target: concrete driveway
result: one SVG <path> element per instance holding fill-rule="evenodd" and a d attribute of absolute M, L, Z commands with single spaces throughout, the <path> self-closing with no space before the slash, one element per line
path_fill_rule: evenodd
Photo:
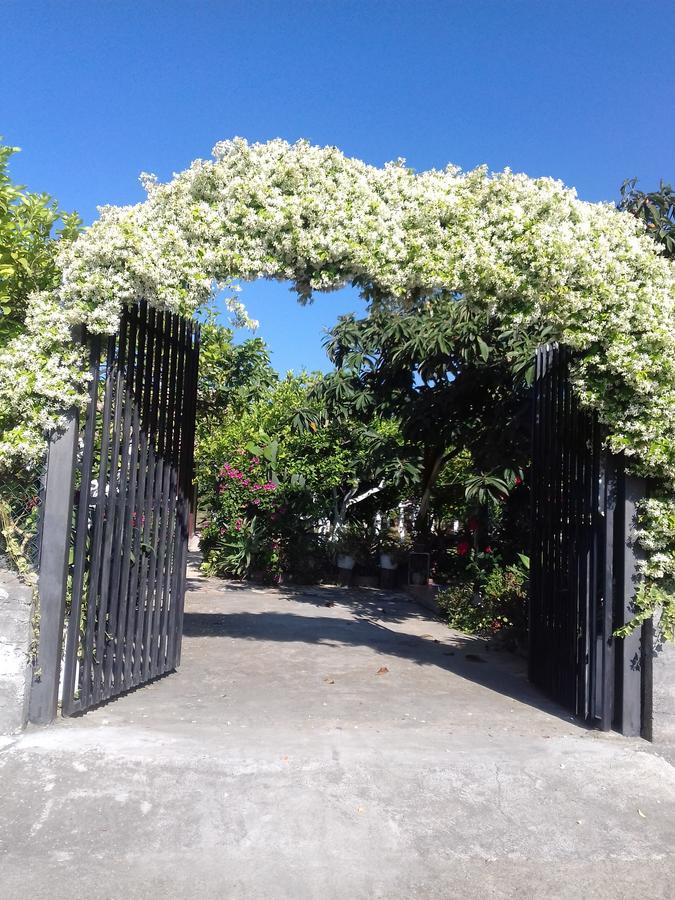
<path fill-rule="evenodd" d="M 528 684 L 519 661 L 452 632 L 401 595 L 333 589 L 264 590 L 199 579 L 192 572 L 181 670 L 84 716 L 6 742 L 0 756 L 0 897 L 87 900 L 134 898 L 268 898 L 274 900 L 393 898 L 671 898 L 675 891 L 675 769 L 647 743 L 583 730 Z"/>

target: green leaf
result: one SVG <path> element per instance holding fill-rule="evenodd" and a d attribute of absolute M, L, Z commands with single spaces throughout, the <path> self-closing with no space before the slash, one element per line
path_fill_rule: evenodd
<path fill-rule="evenodd" d="M 482 338 L 479 335 L 477 338 L 477 342 L 479 346 L 481 356 L 484 361 L 488 360 L 490 353 L 490 348 Z"/>

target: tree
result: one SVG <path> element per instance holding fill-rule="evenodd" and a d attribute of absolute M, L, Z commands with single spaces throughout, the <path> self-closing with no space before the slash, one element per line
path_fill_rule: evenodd
<path fill-rule="evenodd" d="M 400 485 L 403 479 L 397 452 L 402 444 L 397 428 L 388 423 L 371 420 L 364 423 L 336 410 L 329 410 L 323 399 L 321 375 L 304 373 L 300 375 L 289 374 L 282 380 L 262 387 L 244 408 L 224 410 L 219 419 L 213 417 L 198 444 L 197 455 L 201 495 L 217 502 L 214 478 L 225 460 L 230 461 L 244 454 L 267 459 L 266 475 L 280 483 L 300 485 L 311 495 L 315 518 L 329 520 L 334 531 L 368 499 L 377 496 L 379 502 L 392 505 L 398 502 Z"/>
<path fill-rule="evenodd" d="M 198 397 L 198 425 L 201 429 L 208 428 L 213 421 L 217 423 L 230 411 L 243 410 L 250 403 L 255 401 L 279 379 L 271 365 L 268 351 L 262 338 L 251 338 L 238 345 L 233 343 L 234 331 L 218 324 L 213 314 L 209 314 L 207 321 L 202 325 L 200 355 Z"/>
<path fill-rule="evenodd" d="M 347 404 L 335 403 L 325 389 L 329 377 L 315 380 L 306 393 L 304 406 L 297 408 L 292 420 L 293 432 L 289 443 L 292 448 L 293 466 L 306 471 L 316 496 L 321 497 L 326 517 L 330 522 L 330 535 L 334 538 L 348 520 L 372 521 L 376 513 L 393 509 L 406 494 L 409 487 L 417 479 L 417 469 L 406 459 L 403 440 L 397 422 L 373 416 L 356 417 Z"/>
<path fill-rule="evenodd" d="M 311 556 L 319 531 L 329 542 L 348 520 L 372 522 L 377 511 L 398 505 L 403 487 L 416 472 L 400 459 L 402 442 L 397 423 L 370 417 L 356 418 L 338 404 L 328 404 L 322 388 L 324 377 L 317 373 L 289 374 L 280 380 L 271 368 L 265 344 L 256 338 L 235 347 L 230 331 L 210 322 L 203 329 L 204 353 L 200 376 L 196 463 L 201 506 L 211 520 L 202 537 L 208 565 L 214 570 L 242 575 L 254 568 L 269 570 L 302 564 L 303 557 Z"/>
<path fill-rule="evenodd" d="M 30 294 L 37 291 L 53 290 L 60 282 L 60 273 L 55 260 L 61 240 L 73 240 L 80 230 L 80 219 L 76 213 L 63 213 L 55 200 L 45 193 L 28 192 L 24 187 L 13 182 L 9 173 L 9 161 L 19 148 L 0 144 L 0 345 L 4 344 L 21 329 L 26 313 Z"/>
<path fill-rule="evenodd" d="M 61 280 L 56 255 L 64 241 L 73 241 L 80 229 L 80 220 L 76 213 L 64 213 L 48 194 L 31 192 L 12 181 L 9 171 L 9 161 L 19 148 L 0 144 L 0 354 L 14 338 L 22 333 L 31 296 L 39 292 L 55 290 Z M 15 466 L 8 466 L 0 481 L 0 542 L 19 570 L 25 574 L 28 570 L 27 547 L 36 525 L 38 488 L 33 470 L 28 477 Z M 4 404 L 0 397 L 0 431 L 13 425 L 18 433 L 17 442 L 21 446 L 21 429 L 25 426 L 29 410 L 17 403 Z M 16 390 L 15 384 L 7 383 L 4 387 L 8 397 Z"/>
<path fill-rule="evenodd" d="M 549 327 L 524 336 L 500 326 L 482 306 L 473 305 L 467 297 L 448 296 L 436 298 L 433 304 L 421 303 L 407 313 L 373 312 L 359 321 L 353 316 L 342 317 L 327 339 L 327 351 L 337 370 L 326 378 L 323 389 L 331 407 L 341 406 L 354 418 L 378 417 L 399 423 L 405 449 L 400 448 L 409 466 L 417 466 L 420 484 L 418 526 L 424 528 L 434 486 L 449 461 L 465 450 L 473 457 L 473 474 L 465 486 L 481 503 L 507 495 L 528 460 L 530 426 L 528 401 L 535 345 L 553 333 Z"/>
<path fill-rule="evenodd" d="M 644 223 L 649 234 L 659 243 L 663 245 L 665 254 L 669 259 L 675 259 L 675 193 L 670 185 L 661 180 L 658 190 L 649 193 L 645 193 L 637 189 L 637 178 L 632 178 L 624 181 L 620 188 L 621 196 L 618 208 L 629 212 Z"/>

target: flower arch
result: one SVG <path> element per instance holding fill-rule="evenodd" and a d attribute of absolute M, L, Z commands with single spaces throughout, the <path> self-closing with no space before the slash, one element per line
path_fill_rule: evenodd
<path fill-rule="evenodd" d="M 78 354 L 69 347 L 70 327 L 83 323 L 93 332 L 114 332 L 122 304 L 144 295 L 152 305 L 192 313 L 235 279 L 273 278 L 292 281 L 302 301 L 352 282 L 374 304 L 406 305 L 450 293 L 471 296 L 499 325 L 537 334 L 545 323 L 580 356 L 572 378 L 583 403 L 596 410 L 608 430 L 610 448 L 625 453 L 635 471 L 658 480 L 661 494 L 646 505 L 651 575 L 672 590 L 675 578 L 675 265 L 663 257 L 639 221 L 609 205 L 580 201 L 573 190 L 550 178 L 533 179 L 507 170 L 491 175 L 484 166 L 465 173 L 455 167 L 416 173 L 399 160 L 379 168 L 345 156 L 335 148 L 277 140 L 257 145 L 237 139 L 216 144 L 212 160 L 198 160 L 163 185 L 150 175 L 142 176 L 148 199 L 132 207 L 102 207 L 99 219 L 59 255 L 63 281 L 58 293 L 32 297 L 26 331 L 0 354 L 0 468 L 33 465 L 43 452 L 45 432 L 56 426 L 65 407 L 83 398 Z M 233 296 L 228 304 L 236 316 L 245 320 L 246 312 Z"/>

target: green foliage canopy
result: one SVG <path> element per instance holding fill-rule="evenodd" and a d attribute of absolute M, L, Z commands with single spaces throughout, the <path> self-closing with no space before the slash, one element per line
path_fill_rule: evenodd
<path fill-rule="evenodd" d="M 420 527 L 426 517 L 433 488 L 448 462 L 462 450 L 470 452 L 474 462 L 474 471 L 489 473 L 484 476 L 504 494 L 528 458 L 530 433 L 528 387 L 531 382 L 534 346 L 552 337 L 552 328 L 543 325 L 539 334 L 507 334 L 482 308 L 465 298 L 439 295 L 432 303 L 422 301 L 404 313 L 374 311 L 363 319 L 345 316 L 330 333 L 327 342 L 328 355 L 337 367 L 325 380 L 324 393 L 333 406 L 341 405 L 351 417 L 383 417 L 399 423 L 409 465 L 417 468 L 421 484 Z"/>
<path fill-rule="evenodd" d="M 144 296 L 152 305 L 191 313 L 233 279 L 273 278 L 293 281 L 302 300 L 351 282 L 376 306 L 403 312 L 421 300 L 434 304 L 439 295 L 463 296 L 484 309 L 486 319 L 505 334 L 539 336 L 545 324 L 578 354 L 571 379 L 582 403 L 597 412 L 607 431 L 607 446 L 626 455 L 632 470 L 652 478 L 657 486 L 643 520 L 645 538 L 658 543 L 658 551 L 643 566 L 657 599 L 670 603 L 670 623 L 675 625 L 675 549 L 667 536 L 675 508 L 675 267 L 651 239 L 643 222 L 609 204 L 585 203 L 558 181 L 506 172 L 490 174 L 484 166 L 465 173 L 453 166 L 416 174 L 400 161 L 378 168 L 344 156 L 338 149 L 276 141 L 252 145 L 238 139 L 217 144 L 212 161 L 199 160 L 165 185 L 146 175 L 147 201 L 136 206 L 105 208 L 99 220 L 58 256 L 61 279 L 58 291 L 32 293 L 24 332 L 11 340 L 0 358 L 0 467 L 34 465 L 43 453 L 45 431 L 60 424 L 64 409 L 85 398 L 81 362 L 67 345 L 71 325 L 82 322 L 95 332 L 115 332 L 122 304 Z"/>
<path fill-rule="evenodd" d="M 34 292 L 56 289 L 60 282 L 61 274 L 56 261 L 59 240 L 72 241 L 80 231 L 80 220 L 76 213 L 66 213 L 59 209 L 58 202 L 45 193 L 32 192 L 12 181 L 9 170 L 9 161 L 19 148 L 0 144 L 0 346 L 19 331 L 25 319 L 30 295 Z"/>
<path fill-rule="evenodd" d="M 655 241 L 663 246 L 665 255 L 671 259 L 675 259 L 675 192 L 670 184 L 661 181 L 658 190 L 645 193 L 637 188 L 637 178 L 625 180 L 621 187 L 621 199 L 618 205 L 619 209 L 630 213 L 643 223 L 647 229 L 648 233 Z"/>

